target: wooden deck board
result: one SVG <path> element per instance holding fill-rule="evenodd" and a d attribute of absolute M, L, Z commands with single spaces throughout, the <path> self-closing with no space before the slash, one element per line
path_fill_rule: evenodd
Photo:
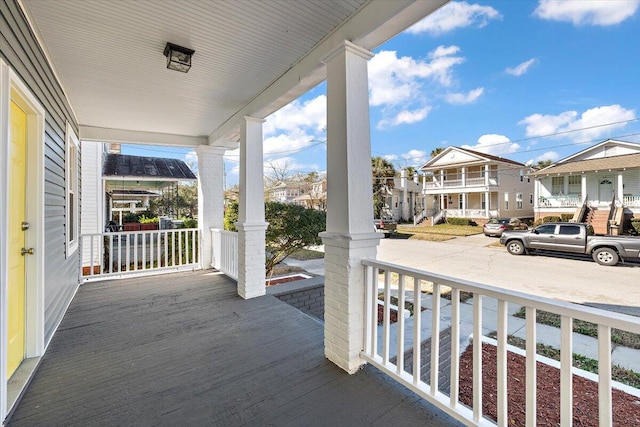
<path fill-rule="evenodd" d="M 9 422 L 10 426 L 59 425 L 277 425 L 288 426 L 311 425 L 387 425 L 392 423 L 430 425 L 457 425 L 453 420 L 409 391 L 394 383 L 371 366 L 349 376 L 327 360 L 323 354 L 323 327 L 319 322 L 271 296 L 245 300 L 237 296 L 234 283 L 223 276 L 197 272 L 86 284 L 81 287 L 54 338 L 35 377 Z"/>

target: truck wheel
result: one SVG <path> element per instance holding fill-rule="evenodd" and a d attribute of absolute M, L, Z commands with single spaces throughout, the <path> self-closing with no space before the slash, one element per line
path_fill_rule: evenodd
<path fill-rule="evenodd" d="M 601 265 L 612 266 L 617 264 L 619 260 L 619 256 L 615 250 L 611 248 L 599 248 L 594 251 L 592 255 L 594 261 Z"/>
<path fill-rule="evenodd" d="M 507 242 L 506 247 L 508 252 L 513 255 L 520 255 L 524 253 L 524 248 L 523 243 L 517 240 L 512 240 Z"/>

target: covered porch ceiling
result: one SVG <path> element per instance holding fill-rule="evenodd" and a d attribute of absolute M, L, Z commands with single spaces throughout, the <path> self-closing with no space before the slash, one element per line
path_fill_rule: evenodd
<path fill-rule="evenodd" d="M 239 122 L 245 116 L 264 118 L 321 82 L 326 77 L 322 59 L 345 39 L 368 49 L 373 49 L 443 5 L 448 0 L 311 0 L 307 1 L 145 0 L 114 2 L 107 0 L 21 0 L 22 6 L 50 60 L 72 106 L 79 125 L 81 139 L 88 140 L 193 146 L 207 144 L 233 147 L 239 136 Z M 194 50 L 192 69 L 186 74 L 167 69 L 163 50 L 168 41 Z"/>

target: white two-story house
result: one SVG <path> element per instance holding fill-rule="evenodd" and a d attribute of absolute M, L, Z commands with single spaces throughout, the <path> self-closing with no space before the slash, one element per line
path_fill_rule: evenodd
<path fill-rule="evenodd" d="M 588 205 L 592 211 L 602 214 L 603 221 L 610 219 L 611 210 L 617 207 L 623 208 L 624 214 L 629 217 L 635 214 L 640 214 L 640 144 L 608 139 L 559 161 L 548 167 L 531 174 L 535 181 L 535 218 L 574 214 L 582 205 Z"/>
<path fill-rule="evenodd" d="M 449 217 L 461 217 L 473 219 L 481 223 L 493 217 L 510 217 L 533 218 L 534 195 L 533 180 L 527 176 L 530 171 L 528 166 L 512 160 L 458 147 L 449 147 L 425 163 L 420 170 L 427 175 L 423 185 L 423 193 L 425 197 L 425 216 L 430 217 L 438 214 L 442 211 Z"/>

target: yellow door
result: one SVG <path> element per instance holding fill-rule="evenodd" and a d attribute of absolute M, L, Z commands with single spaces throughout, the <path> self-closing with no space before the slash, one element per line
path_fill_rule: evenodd
<path fill-rule="evenodd" d="M 21 254 L 21 249 L 25 247 L 25 233 L 22 229 L 22 223 L 25 219 L 26 167 L 26 148 L 27 144 L 26 133 L 27 115 L 12 100 L 10 112 L 10 135 L 9 158 L 10 162 L 9 187 L 9 220 L 8 241 L 9 255 L 8 274 L 8 345 L 7 378 L 11 377 L 24 358 L 25 354 L 25 307 L 26 303 L 25 292 L 25 256 Z"/>

